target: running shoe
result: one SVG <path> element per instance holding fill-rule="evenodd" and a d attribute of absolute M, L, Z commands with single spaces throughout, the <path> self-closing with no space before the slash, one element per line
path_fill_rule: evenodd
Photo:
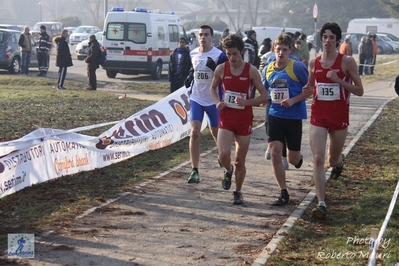
<path fill-rule="evenodd" d="M 314 218 L 321 219 L 325 219 L 327 215 L 327 211 L 326 206 L 322 204 L 318 204 L 312 211 L 312 214 Z"/>
<path fill-rule="evenodd" d="M 345 161 L 344 162 L 345 158 L 343 154 L 341 154 L 342 158 L 342 166 L 340 167 L 333 167 L 332 172 L 331 170 L 330 178 L 333 179 L 338 179 L 338 178 L 341 174 L 342 173 Z"/>
<path fill-rule="evenodd" d="M 235 191 L 233 193 L 234 199 L 233 204 L 236 205 L 242 205 L 243 203 L 243 197 L 241 192 Z"/>
<path fill-rule="evenodd" d="M 225 190 L 229 190 L 231 186 L 231 181 L 232 175 L 234 171 L 234 167 L 232 165 L 232 169 L 231 172 L 225 171 L 223 180 L 222 181 L 222 188 Z"/>
<path fill-rule="evenodd" d="M 197 183 L 201 182 L 199 180 L 199 175 L 197 171 L 192 171 L 189 178 L 188 179 L 188 183 Z"/>
<path fill-rule="evenodd" d="M 271 159 L 271 155 L 269 147 L 268 147 L 265 153 L 265 159 L 270 160 Z"/>
<path fill-rule="evenodd" d="M 289 195 L 287 190 L 281 190 L 281 193 L 279 198 L 275 200 L 272 204 L 274 206 L 283 206 L 289 203 Z"/>
<path fill-rule="evenodd" d="M 301 154 L 301 159 L 300 160 L 295 166 L 296 169 L 298 169 L 302 166 L 303 162 L 303 157 Z"/>
<path fill-rule="evenodd" d="M 282 157 L 282 160 L 285 171 L 286 170 L 290 169 L 289 168 L 289 164 L 286 157 Z"/>

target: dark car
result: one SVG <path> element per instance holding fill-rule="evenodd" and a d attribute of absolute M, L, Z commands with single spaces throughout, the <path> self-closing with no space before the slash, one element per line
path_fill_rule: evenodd
<path fill-rule="evenodd" d="M 0 69 L 5 69 L 9 70 L 9 72 L 14 74 L 19 73 L 20 69 L 21 55 L 20 48 L 18 42 L 21 32 L 19 31 L 4 29 L 0 29 Z M 38 65 L 36 50 L 36 44 L 32 39 L 32 47 L 31 60 L 30 67 L 37 67 Z"/>
<path fill-rule="evenodd" d="M 47 21 L 45 22 L 37 22 L 33 27 L 30 32 L 33 37 L 35 41 L 38 41 L 40 32 L 40 26 L 44 25 L 46 27 L 46 31 L 48 35 L 49 35 L 51 40 L 56 36 L 60 36 L 63 29 L 63 24 L 60 22 L 51 22 Z"/>
<path fill-rule="evenodd" d="M 4 24 L 0 24 L 0 29 L 6 29 L 15 30 L 21 32 L 23 31 L 23 27 L 16 25 Z"/>
<path fill-rule="evenodd" d="M 347 34 L 351 35 L 352 49 L 353 53 L 356 54 L 358 53 L 358 47 L 362 37 L 367 36 L 366 34 L 358 33 L 342 33 L 342 38 L 343 40 Z M 376 41 L 378 50 L 378 54 L 390 54 L 394 53 L 393 47 L 384 41 L 382 40 L 377 37 Z"/>

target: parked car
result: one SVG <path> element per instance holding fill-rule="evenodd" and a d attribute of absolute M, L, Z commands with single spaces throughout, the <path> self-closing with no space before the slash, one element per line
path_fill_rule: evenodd
<path fill-rule="evenodd" d="M 89 42 L 88 37 L 87 39 L 77 44 L 76 49 L 76 51 L 77 59 L 81 61 L 85 59 L 86 58 L 89 45 L 88 44 Z M 98 32 L 94 34 L 100 45 L 101 46 L 102 46 L 103 32 Z"/>
<path fill-rule="evenodd" d="M 19 73 L 20 69 L 21 55 L 20 48 L 18 42 L 21 32 L 13 30 L 5 29 L 0 29 L 0 69 L 7 69 L 10 73 L 14 74 Z M 32 49 L 30 67 L 37 67 L 38 65 L 36 49 L 36 44 L 32 39 Z"/>
<path fill-rule="evenodd" d="M 382 34 L 388 37 L 393 41 L 395 42 L 399 42 L 399 38 L 396 36 L 390 33 L 378 32 L 376 33 L 378 34 Z"/>
<path fill-rule="evenodd" d="M 16 25 L 4 24 L 0 24 L 0 29 L 9 29 L 19 31 L 21 33 L 23 31 L 23 27 L 21 26 Z"/>
<path fill-rule="evenodd" d="M 377 40 L 379 39 L 386 42 L 387 43 L 393 47 L 394 53 L 399 53 L 399 42 L 396 42 L 390 39 L 387 35 L 381 34 L 376 34 L 377 38 Z"/>
<path fill-rule="evenodd" d="M 69 39 L 69 43 L 72 45 L 77 44 L 85 40 L 87 40 L 90 35 L 98 32 L 102 30 L 101 29 L 95 26 L 78 26 L 70 36 Z"/>
<path fill-rule="evenodd" d="M 358 52 L 358 46 L 360 42 L 362 37 L 368 35 L 361 33 L 347 33 L 343 32 L 342 34 L 342 38 L 346 38 L 344 37 L 348 34 L 351 35 L 352 48 L 352 52 L 355 54 L 359 53 Z M 378 49 L 378 54 L 392 54 L 394 51 L 392 46 L 384 41 L 378 38 L 378 35 L 376 41 Z"/>
<path fill-rule="evenodd" d="M 38 41 L 40 32 L 40 26 L 43 25 L 46 27 L 46 31 L 49 36 L 50 36 L 51 40 L 56 36 L 60 36 L 63 28 L 63 24 L 60 22 L 52 22 L 46 21 L 48 22 L 37 22 L 33 27 L 30 32 L 33 37 L 35 41 Z"/>

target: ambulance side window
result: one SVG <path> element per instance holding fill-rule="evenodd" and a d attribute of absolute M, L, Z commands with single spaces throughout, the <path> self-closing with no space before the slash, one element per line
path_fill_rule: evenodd
<path fill-rule="evenodd" d="M 128 40 L 131 41 L 135 43 L 142 44 L 146 43 L 146 37 L 147 33 L 146 29 L 146 25 L 141 23 L 129 23 L 127 27 L 128 27 Z"/>
<path fill-rule="evenodd" d="M 112 22 L 108 24 L 106 34 L 106 39 L 109 40 L 117 40 L 121 41 L 124 40 L 124 24 L 122 23 Z"/>
<path fill-rule="evenodd" d="M 179 40 L 179 33 L 177 25 L 169 25 L 169 36 L 170 42 L 175 43 L 177 43 Z"/>

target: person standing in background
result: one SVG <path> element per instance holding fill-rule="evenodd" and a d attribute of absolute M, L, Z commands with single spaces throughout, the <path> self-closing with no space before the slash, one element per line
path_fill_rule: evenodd
<path fill-rule="evenodd" d="M 352 54 L 351 39 L 351 35 L 346 35 L 346 36 L 343 43 L 341 45 L 339 51 L 341 54 L 346 55 L 352 56 L 353 52 Z"/>
<path fill-rule="evenodd" d="M 363 73 L 366 75 L 368 75 L 367 68 L 368 61 L 372 56 L 372 46 L 368 45 L 369 39 L 368 37 L 364 36 L 361 38 L 361 42 L 359 44 L 358 48 L 359 60 L 358 73 L 360 76 L 364 74 Z"/>
<path fill-rule="evenodd" d="M 99 61 L 98 59 L 100 55 L 101 49 L 99 42 L 97 40 L 95 35 L 90 35 L 89 37 L 89 41 L 88 45 L 89 45 L 87 56 L 86 55 L 85 61 L 87 64 L 88 87 L 85 88 L 88 90 L 96 90 L 97 88 L 96 70 L 99 68 Z"/>
<path fill-rule="evenodd" d="M 50 37 L 47 33 L 46 31 L 46 27 L 44 25 L 40 25 L 40 35 L 38 43 L 37 53 L 37 57 L 39 68 L 40 73 L 36 76 L 43 76 L 45 77 L 47 73 L 49 65 L 49 56 L 52 44 Z"/>
<path fill-rule="evenodd" d="M 307 39 L 307 35 L 302 33 L 299 38 L 299 39 L 301 43 L 301 53 L 304 59 L 304 61 L 302 61 L 306 66 L 307 67 L 309 62 L 310 56 L 309 47 L 308 47 L 306 39 Z"/>
<path fill-rule="evenodd" d="M 68 42 L 67 44 L 66 39 L 68 36 L 68 30 L 63 30 L 61 36 L 58 36 L 53 39 L 57 46 L 56 64 L 59 68 L 58 75 L 58 82 L 57 89 L 60 90 L 66 90 L 65 86 L 64 88 L 64 83 L 67 72 L 67 67 L 69 67 L 73 65 L 72 61 L 72 57 L 70 52 Z"/>
<path fill-rule="evenodd" d="M 186 46 L 186 41 L 184 38 L 180 38 L 179 41 L 178 46 L 170 55 L 168 77 L 170 84 L 170 94 L 184 86 L 184 82 L 188 75 L 192 65 L 190 56 L 190 52 Z"/>
<path fill-rule="evenodd" d="M 376 34 L 372 34 L 370 38 L 371 44 L 372 42 L 373 50 L 372 55 L 373 53 L 372 59 L 370 65 L 371 65 L 370 70 L 370 75 L 373 75 L 374 73 L 374 67 L 376 63 L 376 60 L 378 52 L 378 47 L 376 43 L 376 38 L 377 38 Z"/>
<path fill-rule="evenodd" d="M 23 76 L 29 76 L 29 68 L 31 55 L 32 47 L 32 40 L 33 38 L 29 32 L 30 28 L 26 26 L 20 36 L 18 44 L 19 44 L 21 53 L 21 62 L 20 75 Z"/>

